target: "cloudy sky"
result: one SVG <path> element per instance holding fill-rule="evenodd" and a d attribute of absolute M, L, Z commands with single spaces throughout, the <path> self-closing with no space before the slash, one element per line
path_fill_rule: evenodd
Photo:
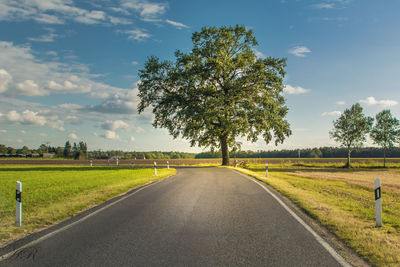
<path fill-rule="evenodd" d="M 358 101 L 368 115 L 373 116 L 384 108 L 389 108 L 396 117 L 400 118 L 400 33 L 400 1 L 340 0 L 312 1 L 303 0 L 237 1 L 233 0 L 205 1 L 172 0 L 168 1 L 124 0 L 0 0 L 0 143 L 16 147 L 24 145 L 34 148 L 47 141 L 54 146 L 63 146 L 66 140 L 87 142 L 89 150 L 100 149 L 183 151 L 199 152 L 200 148 L 191 148 L 186 140 L 173 140 L 164 129 L 153 129 L 151 125 L 152 115 L 150 110 L 138 116 L 136 109 L 138 102 L 137 92 L 138 72 L 149 55 L 172 60 L 174 51 L 178 49 L 187 52 L 191 50 L 191 34 L 204 26 L 243 25 L 253 30 L 260 45 L 254 50 L 258 56 L 286 57 L 288 66 L 284 93 L 289 109 L 288 119 L 294 134 L 279 148 L 298 148 L 335 145 L 328 133 L 334 120 L 347 108 Z M 243 149 L 260 150 L 276 148 L 273 144 L 267 145 L 261 141 L 253 144 L 244 142 Z"/>

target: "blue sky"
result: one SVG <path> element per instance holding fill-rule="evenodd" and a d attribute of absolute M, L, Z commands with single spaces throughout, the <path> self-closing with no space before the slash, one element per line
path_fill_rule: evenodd
<path fill-rule="evenodd" d="M 261 150 L 338 145 L 329 138 L 333 120 L 337 119 L 342 111 L 358 101 L 362 105 L 366 114 L 372 116 L 385 108 L 390 108 L 394 116 L 400 118 L 400 33 L 400 1 L 394 0 L 377 1 L 343 0 L 309 1 L 304 0 L 238 1 L 196 1 L 94 0 L 90 1 L 64 0 L 0 0 L 0 143 L 19 148 L 25 145 L 33 149 L 46 142 L 53 146 L 63 146 L 66 140 L 88 142 L 89 150 L 98 149 L 106 150 L 113 149 L 144 151 L 156 150 L 200 152 L 201 148 L 191 148 L 186 140 L 173 140 L 165 129 L 154 129 L 151 124 L 152 116 L 150 109 L 139 116 L 135 108 L 139 101 L 137 94 L 138 71 L 149 56 L 154 55 L 162 59 L 173 60 L 174 51 L 178 49 L 187 53 L 192 48 L 191 35 L 205 26 L 242 25 L 252 29 L 259 44 L 254 51 L 260 56 L 287 57 L 285 98 L 289 109 L 288 117 L 293 133 L 282 145 L 266 144 L 262 141 L 251 143 L 243 140 L 243 149 Z"/>

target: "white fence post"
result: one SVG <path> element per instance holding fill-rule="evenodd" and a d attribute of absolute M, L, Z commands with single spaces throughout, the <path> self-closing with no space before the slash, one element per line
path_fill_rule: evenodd
<path fill-rule="evenodd" d="M 381 189 L 380 180 L 378 177 L 374 182 L 375 203 L 375 209 L 376 225 L 377 227 L 381 227 L 382 225 L 382 213 L 381 194 Z"/>
<path fill-rule="evenodd" d="M 90 160 L 90 166 L 93 167 L 93 162 L 94 161 Z"/>
<path fill-rule="evenodd" d="M 154 166 L 155 176 L 157 176 L 157 166 L 156 162 L 154 162 Z"/>
<path fill-rule="evenodd" d="M 19 181 L 17 181 L 16 184 L 16 226 L 21 226 L 22 224 L 22 183 Z"/>
<path fill-rule="evenodd" d="M 266 177 L 268 177 L 268 163 L 266 163 Z"/>
<path fill-rule="evenodd" d="M 117 165 L 119 168 L 119 158 L 117 156 L 116 163 L 117 161 Z"/>
<path fill-rule="evenodd" d="M 235 161 L 235 168 L 237 168 L 238 162 L 237 158 Z"/>
<path fill-rule="evenodd" d="M 168 171 L 170 169 L 169 165 L 169 161 L 167 161 L 167 165 Z"/>

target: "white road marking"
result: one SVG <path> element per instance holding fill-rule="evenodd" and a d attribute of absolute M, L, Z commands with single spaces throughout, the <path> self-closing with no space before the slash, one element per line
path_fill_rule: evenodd
<path fill-rule="evenodd" d="M 37 244 L 53 236 L 74 226 L 75 225 L 84 221 L 98 213 L 118 203 L 148 187 L 149 187 L 158 183 L 165 180 L 166 179 L 161 179 L 163 180 L 160 180 L 144 186 L 137 190 L 111 203 L 85 216 L 80 219 L 61 228 L 47 234 L 16 249 L 8 253 L 1 256 L 0 257 L 0 262 L 10 257 L 19 251 L 26 248 Z"/>
<path fill-rule="evenodd" d="M 332 257 L 336 259 L 337 262 L 341 265 L 345 267 L 351 267 L 352 265 L 347 262 L 342 256 L 338 254 L 334 248 L 333 248 L 320 236 L 307 224 L 293 211 L 280 199 L 271 191 L 264 185 L 258 181 L 240 172 L 236 171 L 235 172 L 248 179 L 254 182 L 260 186 L 276 200 L 287 212 L 291 215 L 308 231 L 312 234 L 317 241 L 319 243 L 325 248 Z"/>

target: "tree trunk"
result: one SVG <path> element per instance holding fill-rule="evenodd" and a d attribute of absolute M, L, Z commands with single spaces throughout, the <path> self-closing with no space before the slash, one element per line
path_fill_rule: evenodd
<path fill-rule="evenodd" d="M 349 168 L 350 168 L 350 166 L 351 162 L 350 164 L 351 151 L 352 150 L 348 149 L 348 154 L 346 167 Z"/>
<path fill-rule="evenodd" d="M 384 168 L 386 168 L 386 145 L 385 143 L 384 150 Z"/>
<path fill-rule="evenodd" d="M 220 138 L 220 142 L 222 154 L 222 165 L 225 166 L 229 166 L 229 151 L 227 141 L 227 136 L 224 136 Z"/>

